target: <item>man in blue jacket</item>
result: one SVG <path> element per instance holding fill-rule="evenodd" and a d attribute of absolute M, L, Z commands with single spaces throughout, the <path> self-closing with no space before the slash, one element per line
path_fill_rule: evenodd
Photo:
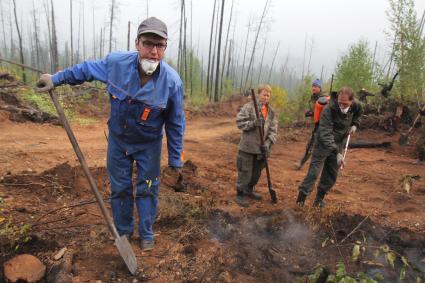
<path fill-rule="evenodd" d="M 59 85 L 66 84 L 74 85 L 95 80 L 105 83 L 110 97 L 111 106 L 110 117 L 108 121 L 109 131 L 109 137 L 107 153 L 107 166 L 111 187 L 111 204 L 114 221 L 120 235 L 132 235 L 134 226 L 133 207 L 135 201 L 139 217 L 139 235 L 141 239 L 141 246 L 144 251 L 152 250 L 154 234 L 152 228 L 157 212 L 159 178 L 163 130 L 164 124 L 167 138 L 168 165 L 178 172 L 182 165 L 181 154 L 185 126 L 183 85 L 179 75 L 163 59 L 165 50 L 167 46 L 167 26 L 157 18 L 152 17 L 143 21 L 139 26 L 135 43 L 137 51 L 129 52 L 114 52 L 109 54 L 102 60 L 93 61 L 89 60 L 66 69 L 53 75 L 43 74 L 37 84 L 39 91 L 48 91 Z M 134 162 L 138 170 L 135 195 L 133 192 L 132 174 Z"/>

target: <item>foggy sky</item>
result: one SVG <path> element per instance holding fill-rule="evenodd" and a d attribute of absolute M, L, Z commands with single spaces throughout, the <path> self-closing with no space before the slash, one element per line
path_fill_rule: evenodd
<path fill-rule="evenodd" d="M 260 36 L 256 49 L 257 63 L 261 54 L 265 37 L 268 38 L 264 61 L 270 62 L 277 44 L 280 39 L 280 47 L 275 65 L 278 69 L 284 62 L 289 53 L 289 67 L 295 69 L 300 75 L 302 67 L 305 41 L 307 37 L 307 62 L 311 44 L 313 44 L 311 64 L 310 69 L 319 76 L 323 65 L 325 74 L 330 75 L 338 58 L 347 51 L 348 46 L 362 39 L 368 40 L 372 51 L 377 40 L 378 44 L 377 59 L 384 65 L 388 55 L 389 41 L 384 31 L 389 31 L 389 24 L 386 12 L 389 7 L 388 0 L 300 0 L 292 1 L 272 0 L 272 5 L 267 15 L 268 33 L 264 30 Z M 114 50 L 125 50 L 127 45 L 127 22 L 131 20 L 131 49 L 134 49 L 134 40 L 137 26 L 147 15 L 158 17 L 166 23 L 169 29 L 169 47 L 166 52 L 168 58 L 175 60 L 179 37 L 179 0 L 119 0 L 119 9 L 114 30 L 116 45 Z M 110 0 L 94 0 L 90 1 L 74 0 L 73 9 L 74 45 L 77 45 L 77 32 L 81 5 L 85 6 L 85 35 L 88 46 L 87 57 L 92 57 L 93 27 L 94 23 L 96 37 L 99 37 L 101 27 L 108 26 Z M 199 57 L 207 55 L 213 4 L 214 0 L 193 0 L 192 14 L 193 18 L 193 33 L 192 44 L 199 53 Z M 266 0 L 235 0 L 233 22 L 230 34 L 234 32 L 238 49 L 242 50 L 249 20 L 258 22 Z M 70 31 L 69 0 L 53 0 L 55 7 L 59 45 L 63 52 L 64 41 L 70 41 Z M 31 12 L 34 3 L 42 30 L 46 28 L 45 16 L 41 0 L 16 0 L 19 18 L 24 20 L 24 39 L 28 43 L 27 35 L 30 26 Z M 415 0 L 415 7 L 419 19 L 425 8 L 425 0 Z M 232 0 L 226 0 L 226 7 L 223 32 L 224 38 Z M 9 11 L 9 0 L 0 0 L 3 12 L 7 15 Z M 190 26 L 191 1 L 187 0 L 188 30 Z M 248 47 L 250 54 L 255 32 L 253 29 Z M 149 7 L 147 12 L 147 2 Z"/>

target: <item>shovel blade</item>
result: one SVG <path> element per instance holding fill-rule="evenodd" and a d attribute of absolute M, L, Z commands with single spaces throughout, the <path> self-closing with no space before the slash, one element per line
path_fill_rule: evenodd
<path fill-rule="evenodd" d="M 128 238 L 124 236 L 120 236 L 120 237 L 115 238 L 115 245 L 117 248 L 121 256 L 129 270 L 132 275 L 135 275 L 137 271 L 137 262 L 136 257 L 130 243 L 129 244 Z"/>
<path fill-rule="evenodd" d="M 273 203 L 277 203 L 277 197 L 276 192 L 273 188 L 269 188 L 269 193 L 271 198 L 271 202 Z"/>
<path fill-rule="evenodd" d="M 405 134 L 401 134 L 398 142 L 399 144 L 399 145 L 403 146 L 407 144 L 408 140 L 408 136 Z"/>

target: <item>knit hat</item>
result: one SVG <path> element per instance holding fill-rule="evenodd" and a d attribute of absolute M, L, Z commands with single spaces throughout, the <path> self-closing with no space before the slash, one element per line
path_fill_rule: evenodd
<path fill-rule="evenodd" d="M 322 84 L 320 79 L 315 79 L 312 84 L 312 86 L 315 86 L 321 88 Z"/>

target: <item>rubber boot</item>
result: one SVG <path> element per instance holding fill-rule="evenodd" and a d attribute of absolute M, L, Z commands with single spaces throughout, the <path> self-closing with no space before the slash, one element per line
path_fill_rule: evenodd
<path fill-rule="evenodd" d="M 261 199 L 262 201 L 262 196 L 257 193 L 252 191 L 253 192 L 245 193 L 245 196 L 254 200 L 260 201 Z"/>
<path fill-rule="evenodd" d="M 299 192 L 296 202 L 299 206 L 303 206 L 306 198 L 307 197 L 303 192 L 299 191 Z"/>
<path fill-rule="evenodd" d="M 237 204 L 243 207 L 248 207 L 249 205 L 246 201 L 244 197 L 244 196 L 243 192 L 237 191 L 237 195 L 235 201 Z"/>
<path fill-rule="evenodd" d="M 324 198 L 326 194 L 326 193 L 321 192 L 317 192 L 316 197 L 313 204 L 314 207 L 318 207 L 322 209 L 326 207 L 325 206 Z"/>

